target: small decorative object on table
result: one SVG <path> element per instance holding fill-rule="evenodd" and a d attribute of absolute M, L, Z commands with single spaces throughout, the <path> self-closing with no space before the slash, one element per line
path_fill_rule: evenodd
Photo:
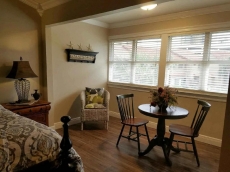
<path fill-rule="evenodd" d="M 70 49 L 73 49 L 73 45 L 70 40 L 70 44 L 66 44 L 68 45 Z"/>
<path fill-rule="evenodd" d="M 37 92 L 39 91 L 36 89 L 35 88 L 35 93 L 31 94 L 31 95 L 35 100 L 39 100 L 39 98 L 40 98 L 42 94 Z"/>
<path fill-rule="evenodd" d="M 159 107 L 159 111 L 164 112 L 168 106 L 170 107 L 178 103 L 177 100 L 177 96 L 178 90 L 173 88 L 171 88 L 168 86 L 164 88 L 160 87 L 159 86 L 158 90 L 150 90 L 151 98 L 150 102 L 150 106 L 157 106 Z"/>

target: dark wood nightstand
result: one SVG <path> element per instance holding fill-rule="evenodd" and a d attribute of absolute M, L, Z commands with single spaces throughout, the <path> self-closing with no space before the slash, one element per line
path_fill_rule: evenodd
<path fill-rule="evenodd" d="M 46 125 L 49 126 L 48 119 L 49 110 L 51 109 L 50 102 L 45 101 L 41 100 L 39 100 L 39 101 L 31 105 L 12 105 L 8 103 L 5 103 L 1 104 L 3 107 L 11 111 L 20 115 L 28 118 L 38 122 Z"/>

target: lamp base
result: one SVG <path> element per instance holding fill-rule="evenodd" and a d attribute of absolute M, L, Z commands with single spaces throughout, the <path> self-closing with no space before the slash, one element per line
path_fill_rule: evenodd
<path fill-rule="evenodd" d="M 14 103 L 26 103 L 31 102 L 29 100 L 25 100 L 21 101 L 23 100 L 19 100 Z"/>
<path fill-rule="evenodd" d="M 9 102 L 10 105 L 21 106 L 27 105 L 31 105 L 39 101 L 40 100 L 30 100 L 27 102 L 22 102 L 18 103 L 18 101 L 13 102 Z"/>
<path fill-rule="evenodd" d="M 16 91 L 18 96 L 18 100 L 17 103 L 24 103 L 29 102 L 28 98 L 30 87 L 30 82 L 27 80 L 23 78 L 22 78 L 15 80 L 15 83 L 14 83 Z"/>

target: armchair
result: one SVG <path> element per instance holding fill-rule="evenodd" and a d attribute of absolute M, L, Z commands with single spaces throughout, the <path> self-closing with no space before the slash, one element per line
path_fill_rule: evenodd
<path fill-rule="evenodd" d="M 104 92 L 102 96 L 103 100 L 102 104 L 97 104 L 93 107 L 90 107 L 88 103 L 88 106 L 87 103 L 89 98 L 86 95 L 86 90 L 83 90 L 80 95 L 81 103 L 81 130 L 83 130 L 84 122 L 95 121 L 104 121 L 105 125 L 105 127 L 108 131 L 109 113 L 109 106 L 110 94 L 107 90 L 103 89 Z M 92 102 L 90 105 L 93 104 Z"/>

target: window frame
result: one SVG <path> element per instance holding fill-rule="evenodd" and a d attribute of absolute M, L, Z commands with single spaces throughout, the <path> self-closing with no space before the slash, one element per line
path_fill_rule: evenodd
<path fill-rule="evenodd" d="M 113 40 L 109 40 L 109 52 L 108 69 L 108 83 L 112 84 L 119 85 L 138 87 L 149 88 L 154 86 L 145 85 L 139 84 L 134 83 L 134 68 L 135 64 L 146 63 L 151 63 L 149 64 L 155 63 L 153 64 L 158 64 L 158 72 L 159 74 L 159 70 L 160 56 L 158 61 L 156 60 L 145 60 L 139 61 L 136 59 L 137 51 L 137 47 L 138 41 L 145 40 L 156 39 L 160 39 L 160 41 L 161 41 L 161 37 L 159 36 L 150 36 L 148 37 L 139 37 L 123 39 Z M 116 63 L 123 63 L 126 62 L 130 64 L 131 64 L 131 73 L 130 82 L 128 83 L 115 82 L 109 81 L 110 75 L 110 65 Z M 117 61 L 113 60 L 113 54 L 114 56 L 113 49 L 113 43 L 115 43 L 116 42 L 132 42 L 132 54 L 131 61 Z M 160 43 L 160 49 L 161 47 L 161 42 Z"/>
<path fill-rule="evenodd" d="M 181 27 L 173 29 L 157 30 L 153 31 L 149 31 L 141 33 L 129 34 L 119 35 L 109 36 L 109 41 L 128 40 L 126 39 L 133 38 L 138 38 L 142 37 L 149 38 L 153 38 L 160 37 L 161 39 L 161 50 L 160 54 L 159 71 L 158 86 L 162 86 L 164 85 L 164 81 L 166 64 L 166 59 L 168 51 L 168 42 L 169 36 L 183 35 L 210 32 L 217 32 L 226 31 L 230 30 L 230 24 L 226 28 L 226 25 L 221 23 L 217 24 L 203 25 L 197 26 L 185 27 Z M 210 92 L 203 91 L 197 90 L 192 90 L 184 89 L 180 88 L 179 91 L 178 96 L 181 97 L 191 98 L 198 99 L 196 98 L 207 100 L 222 102 L 226 102 L 227 94 L 222 93 Z M 152 87 L 141 85 L 126 84 L 110 82 L 108 77 L 107 83 L 109 88 L 115 88 L 120 89 L 137 91 L 144 92 L 149 92 L 149 88 L 157 89 L 157 87 Z M 109 59 L 108 61 L 108 69 L 109 67 Z M 109 69 L 108 71 L 108 75 L 109 77 Z"/>
<path fill-rule="evenodd" d="M 208 32 L 209 31 L 204 32 L 192 33 L 186 34 L 188 33 L 172 35 L 168 36 L 168 48 L 166 58 L 165 71 L 167 70 L 167 66 L 171 64 L 196 64 L 200 64 L 200 65 L 202 68 L 200 77 L 199 81 L 200 80 L 198 88 L 200 88 L 198 90 L 186 88 L 176 88 L 178 89 L 182 89 L 190 91 L 199 92 L 203 92 L 213 94 L 227 94 L 227 92 L 225 93 L 208 91 L 208 78 L 209 76 L 207 72 L 208 72 L 210 68 L 209 66 L 213 64 L 219 64 L 217 65 L 228 63 L 230 66 L 230 60 L 212 60 L 211 57 L 211 52 L 212 34 L 214 34 L 223 32 L 227 33 L 226 32 L 230 33 L 230 29 L 226 30 L 216 31 L 212 31 Z M 169 57 L 172 50 L 171 48 L 172 44 L 172 41 L 173 37 L 184 36 L 189 36 L 198 35 L 196 34 L 204 35 L 203 49 L 202 54 L 202 58 L 203 59 L 195 61 L 197 60 L 188 61 L 178 60 L 179 61 L 168 59 L 171 57 Z M 165 73 L 164 79 L 165 78 L 164 84 L 165 86 L 168 85 L 166 79 L 167 81 L 167 77 Z"/>

